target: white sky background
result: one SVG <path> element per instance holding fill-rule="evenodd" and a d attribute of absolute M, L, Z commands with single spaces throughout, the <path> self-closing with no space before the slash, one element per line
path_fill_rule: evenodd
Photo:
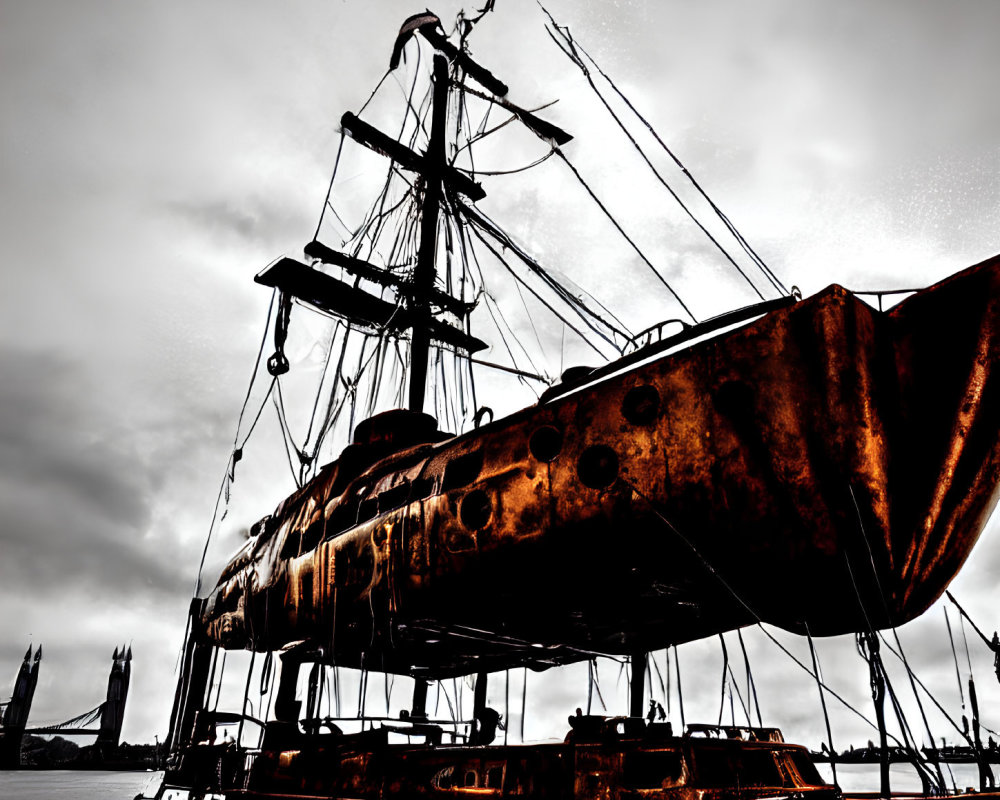
<path fill-rule="evenodd" d="M 27 643 L 44 643 L 45 657 L 31 721 L 63 720 L 101 702 L 112 649 L 131 641 L 136 661 L 124 739 L 147 742 L 166 728 L 188 597 L 270 296 L 250 278 L 277 255 L 297 252 L 313 233 L 335 153 L 341 112 L 358 109 L 385 70 L 398 24 L 423 6 L 400 2 L 230 3 L 0 3 L 0 270 L 0 693 L 5 700 Z M 809 294 L 835 281 L 856 289 L 925 285 L 1000 251 L 1000 106 L 996 101 L 1000 7 L 993 2 L 603 2 L 552 1 L 549 7 L 617 80 L 781 278 Z M 704 317 L 739 301 L 714 258 L 681 229 L 662 195 L 643 195 L 623 172 L 632 155 L 597 116 L 575 115 L 570 102 L 592 103 L 582 79 L 543 34 L 541 12 L 526 0 L 497 0 L 498 11 L 477 28 L 473 55 L 511 85 L 511 100 L 529 107 L 561 98 L 544 116 L 578 136 L 565 151 L 635 227 Z M 546 261 L 595 293 L 611 289 L 639 318 L 669 316 L 649 286 L 621 271 L 632 255 L 591 217 L 554 160 L 533 176 L 488 181 L 486 208 Z M 814 684 L 756 633 L 747 636 L 766 723 L 782 725 L 788 738 L 817 747 L 824 731 Z M 899 633 L 919 672 L 956 716 L 961 712 L 940 608 Z M 565 716 L 586 699 L 585 668 L 530 678 L 528 735 L 562 735 Z M 993 600 L 1000 553 L 996 516 L 953 589 L 989 633 L 1000 624 Z M 720 663 L 716 641 L 681 647 L 687 721 L 716 719 Z M 826 679 L 868 714 L 867 674 L 849 639 L 819 642 Z M 282 460 L 252 476 L 240 525 L 271 509 L 292 487 Z M 996 729 L 1000 696 L 986 650 L 970 638 L 985 722 Z M 870 734 L 838 712 L 834 717 L 837 746 L 866 741 Z M 451 1 L 433 9 L 449 21 L 460 6 Z M 227 528 L 219 548 L 236 547 L 239 535 Z M 608 695 L 617 673 L 609 665 L 601 674 Z M 805 643 L 779 633 L 804 658 Z M 519 149 L 500 168 L 526 163 Z M 955 737 L 933 716 L 934 734 Z"/>

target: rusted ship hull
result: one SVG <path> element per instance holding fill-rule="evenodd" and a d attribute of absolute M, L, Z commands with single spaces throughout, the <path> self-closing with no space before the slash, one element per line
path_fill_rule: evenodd
<path fill-rule="evenodd" d="M 813 800 L 840 800 L 840 791 L 822 782 L 804 747 L 785 743 L 674 737 L 643 728 L 641 720 L 631 720 L 633 735 L 606 734 L 593 740 L 558 744 L 480 747 L 389 745 L 383 729 L 346 736 L 336 735 L 300 736 L 285 748 L 267 749 L 250 759 L 230 746 L 206 746 L 190 748 L 180 769 L 168 772 L 160 796 L 165 800 L 189 797 L 190 790 L 221 794 L 229 800 L 236 798 L 352 798 L 370 800 L 389 797 L 461 800 L 476 797 L 518 797 L 554 800 L 625 797 L 659 800 L 755 800 L 759 798 L 796 796 Z"/>
<path fill-rule="evenodd" d="M 908 299 L 882 314 L 837 285 L 744 327 L 608 376 L 462 436 L 405 448 L 352 476 L 348 454 L 283 504 L 231 564 L 203 608 L 201 640 L 225 647 L 272 650 L 299 639 L 322 643 L 328 658 L 338 664 L 437 677 L 530 664 L 541 667 L 604 653 L 630 653 L 692 640 L 761 620 L 799 633 L 838 634 L 905 622 L 920 614 L 941 594 L 969 553 L 997 500 L 1000 456 L 1000 258 L 993 258 Z"/>

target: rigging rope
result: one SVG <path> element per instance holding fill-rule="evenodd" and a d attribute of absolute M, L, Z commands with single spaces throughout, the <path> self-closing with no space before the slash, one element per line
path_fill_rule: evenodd
<path fill-rule="evenodd" d="M 647 656 L 647 664 L 651 666 L 656 673 L 660 687 L 661 696 L 666 697 L 666 687 L 663 676 L 653 654 L 649 653 Z M 648 666 L 646 671 L 652 674 Z M 650 693 L 652 696 L 652 691 Z"/>
<path fill-rule="evenodd" d="M 218 682 L 216 686 L 216 695 L 212 710 L 215 711 L 217 710 L 221 694 L 222 685 L 227 659 L 227 651 L 223 649 L 221 652 L 221 664 L 219 667 Z"/>
<path fill-rule="evenodd" d="M 848 483 L 849 490 L 856 517 L 858 528 L 867 551 L 869 564 L 878 589 L 885 617 L 891 620 L 891 615 L 875 562 L 874 557 L 854 490 L 852 485 Z M 898 649 L 898 656 L 903 663 L 932 748 L 934 748 L 934 739 L 914 680 L 915 676 L 906 659 L 896 628 L 891 626 Z M 908 728 L 908 724 L 904 718 L 893 688 L 886 673 L 885 678 L 904 739 L 909 735 L 914 741 L 913 751 L 915 756 L 920 756 L 916 749 L 916 739 Z M 845 560 L 859 606 L 864 615 L 870 631 L 874 636 L 874 630 L 868 617 L 861 594 L 854 576 L 854 572 L 847 553 L 845 551 Z M 938 786 L 943 791 L 946 785 L 939 762 L 934 760 Z M 884 636 L 879 632 L 879 636 L 884 642 Z M 879 655 L 880 667 L 882 663 Z"/>
<path fill-rule="evenodd" d="M 921 680 L 913 673 L 914 680 L 919 687 L 934 704 L 943 717 L 949 722 L 956 732 L 964 738 L 971 748 L 975 746 L 969 734 L 967 727 L 965 729 L 957 723 Z M 889 643 L 884 642 L 887 648 L 901 661 L 906 664 L 900 653 L 893 649 Z M 963 721 L 967 721 L 963 714 Z"/>
<path fill-rule="evenodd" d="M 665 152 L 673 161 L 707 203 L 744 251 L 765 275 L 774 287 L 783 295 L 789 295 L 788 291 L 781 282 L 749 244 L 731 221 L 714 202 L 690 172 L 662 139 L 648 121 L 635 107 L 597 63 L 595 59 L 572 37 L 567 26 L 560 26 L 539 1 L 539 5 L 549 18 L 554 28 L 573 43 L 575 49 L 579 49 L 612 89 L 649 132 Z"/>
<path fill-rule="evenodd" d="M 477 176 L 503 176 L 516 174 L 527 171 L 545 162 L 555 154 L 555 150 L 550 150 L 549 152 L 530 163 L 523 166 L 506 170 L 476 170 L 459 168 L 461 172 Z"/>
<path fill-rule="evenodd" d="M 312 239 L 317 239 L 321 229 L 326 209 L 329 207 L 337 217 L 347 230 L 346 225 L 333 208 L 331 202 L 331 197 L 343 147 L 346 131 L 341 128 L 339 141 L 334 164 L 326 195 L 314 235 Z"/>
<path fill-rule="evenodd" d="M 252 676 L 257 652 L 256 649 L 251 648 L 250 655 L 250 661 L 248 669 L 241 711 L 241 716 L 237 731 L 236 742 L 237 749 L 242 749 L 242 737 L 245 719 L 247 715 L 247 706 L 249 703 L 251 714 L 253 713 L 253 707 L 249 697 Z"/>
<path fill-rule="evenodd" d="M 588 682 L 587 691 L 586 714 L 591 716 L 592 709 L 594 678 L 594 660 L 589 658 L 587 662 L 588 670 Z"/>
<path fill-rule="evenodd" d="M 736 696 L 747 719 L 748 728 L 753 726 L 751 712 L 747 702 L 744 699 L 737 680 L 733 671 L 731 662 L 728 667 L 730 694 L 730 701 L 731 713 L 733 716 L 733 725 L 735 725 L 735 719 L 732 700 L 732 693 L 735 691 Z"/>
<path fill-rule="evenodd" d="M 291 474 L 297 488 L 302 488 L 301 468 L 305 461 L 304 455 L 299 449 L 292 438 L 292 434 L 288 425 L 282 396 L 280 379 L 276 379 L 275 390 L 272 394 L 272 400 L 275 407 L 287 459 Z M 292 458 L 293 451 L 300 458 L 300 469 L 296 470 Z"/>
<path fill-rule="evenodd" d="M 502 256 L 479 231 L 477 227 L 473 225 L 473 231 L 484 245 L 508 271 L 515 280 L 522 285 L 547 309 L 575 333 L 585 343 L 601 357 L 607 361 L 607 356 L 576 327 L 543 298 L 519 276 L 515 273 L 508 263 Z M 586 320 L 583 320 L 592 330 L 614 346 L 613 342 L 598 331 Z"/>
<path fill-rule="evenodd" d="M 960 631 L 962 635 L 963 643 L 967 660 L 970 679 L 973 677 L 973 669 L 971 661 L 971 656 L 970 649 L 968 645 L 967 637 L 965 627 L 965 622 L 964 617 L 960 616 Z"/>
<path fill-rule="evenodd" d="M 722 721 L 726 691 L 729 661 L 728 656 L 728 650 L 722 632 L 719 635 L 722 651 L 723 661 L 721 691 L 721 698 L 718 721 L 718 725 L 722 726 Z"/>
<path fill-rule="evenodd" d="M 898 653 L 890 647 L 889 649 L 900 659 L 903 664 L 927 734 L 929 738 L 931 750 L 936 756 L 937 750 L 934 739 L 924 707 L 917 690 L 916 677 L 907 660 L 897 631 L 894 626 L 892 630 L 898 649 Z M 939 786 L 945 787 L 946 785 L 939 759 L 935 758 L 933 762 L 937 773 Z M 879 633 L 884 643 L 886 638 Z"/>
<path fill-rule="evenodd" d="M 561 149 L 557 147 L 553 150 L 569 168 L 579 182 L 620 234 L 629 244 L 640 258 L 666 288 L 689 317 L 697 324 L 698 320 L 681 298 L 638 246 L 633 239 L 629 236 L 578 171 Z"/>
<path fill-rule="evenodd" d="M 467 218 L 477 236 L 517 279 L 538 297 L 536 293 L 513 272 L 507 263 L 485 239 L 480 233 L 487 233 L 505 248 L 511 250 L 517 257 L 523 263 L 565 302 L 571 307 L 588 327 L 616 350 L 620 354 L 623 350 L 615 341 L 593 324 L 597 322 L 614 336 L 620 336 L 627 340 L 632 337 L 629 331 L 620 329 L 595 312 L 558 282 L 494 223 L 478 210 L 457 201 L 455 205 Z M 546 305 L 566 324 L 583 337 L 570 323 L 543 300 Z"/>
<path fill-rule="evenodd" d="M 607 711 L 607 707 L 600 688 L 599 667 L 597 656 L 593 657 L 594 673 L 594 688 L 597 693 L 598 701 L 600 702 L 602 710 Z"/>
<path fill-rule="evenodd" d="M 756 625 L 766 637 L 808 674 L 820 680 L 811 670 L 796 657 L 772 634 L 764 627 L 761 618 L 743 599 L 686 536 L 681 533 L 660 510 L 655 503 L 635 486 L 620 475 L 618 479 L 649 505 L 655 516 L 669 528 L 693 553 L 707 570 L 756 621 Z M 871 727 L 877 730 L 878 726 L 836 692 L 823 682 L 822 686 L 833 697 Z M 899 744 L 898 739 L 890 734 L 891 738 Z"/>
<path fill-rule="evenodd" d="M 869 684 L 878 724 L 880 764 L 880 796 L 886 798 L 891 797 L 890 791 L 889 758 L 887 742 L 887 730 L 884 719 L 884 703 L 885 687 L 884 674 L 878 654 L 879 640 L 872 631 L 865 633 L 857 633 L 856 644 L 859 655 L 866 661 L 869 669 Z"/>
<path fill-rule="evenodd" d="M 526 666 L 523 671 L 522 694 L 520 725 L 520 735 L 522 743 L 524 742 L 526 709 L 527 681 L 527 676 L 528 672 Z"/>
<path fill-rule="evenodd" d="M 313 434 L 324 386 L 327 381 L 331 358 L 338 334 L 343 324 L 341 320 L 337 320 L 336 324 L 330 335 L 329 345 L 325 351 L 323 368 L 311 411 L 309 422 L 302 448 L 302 452 L 308 455 L 313 475 L 317 466 L 320 445 L 322 440 L 318 438 L 309 451 L 308 446 Z M 334 378 L 330 401 L 327 405 L 328 412 L 337 388 L 336 378 Z M 304 484 L 306 476 L 304 472 L 300 477 Z M 337 364 L 339 369 L 342 364 Z"/>
<path fill-rule="evenodd" d="M 549 15 L 557 32 L 563 37 L 564 46 L 557 40 L 551 30 L 545 28 L 557 46 L 572 62 L 578 66 L 596 95 L 612 118 L 639 154 L 657 180 L 666 190 L 680 207 L 730 264 L 744 279 L 761 300 L 766 299 L 746 273 L 723 246 L 694 214 L 656 168 L 639 143 L 611 107 L 594 82 L 589 70 L 576 52 L 576 44 L 569 33 L 568 28 L 560 28 Z"/>
<path fill-rule="evenodd" d="M 748 700 L 751 693 L 753 699 L 759 726 L 763 728 L 763 725 L 756 686 L 752 673 L 747 651 L 742 635 L 741 629 L 737 629 L 737 633 L 745 664 L 748 690 Z"/>
<path fill-rule="evenodd" d="M 460 251 L 465 261 L 464 269 L 471 281 L 473 276 L 469 265 L 474 266 L 479 276 L 479 291 L 484 299 L 484 304 L 507 352 L 513 365 L 517 366 L 518 360 L 514 355 L 509 343 L 508 338 L 500 324 L 499 317 L 503 322 L 511 339 L 517 344 L 532 370 L 536 373 L 540 372 L 530 355 L 503 315 L 494 297 L 486 290 L 482 269 L 475 249 L 471 246 L 465 226 L 457 214 L 453 213 L 447 216 L 455 224 L 460 240 Z M 468 318 L 466 324 L 467 332 L 471 332 Z"/>
<path fill-rule="evenodd" d="M 823 690 L 820 667 L 814 641 L 808 626 L 806 624 L 806 632 L 813 665 L 813 671 L 816 676 L 816 681 L 825 723 L 833 783 L 837 785 L 836 760 L 836 753 L 825 696 Z"/>
<path fill-rule="evenodd" d="M 897 721 L 904 739 L 904 747 L 910 754 L 910 759 L 918 773 L 924 786 L 924 793 L 929 794 L 928 787 L 933 784 L 937 786 L 937 793 L 942 794 L 946 793 L 946 785 L 939 765 L 936 765 L 938 776 L 936 780 L 925 763 L 927 759 L 925 754 L 919 750 L 916 744 L 917 740 L 905 716 L 897 694 L 879 656 L 880 663 L 889 695 Z M 883 638 L 879 633 L 879 639 Z"/>
<path fill-rule="evenodd" d="M 665 698 L 666 710 L 669 720 L 671 713 L 671 697 L 672 693 L 671 680 L 671 670 L 669 656 L 669 647 L 664 648 L 664 670 L 666 674 L 666 681 Z"/>
<path fill-rule="evenodd" d="M 681 724 L 682 732 L 686 727 L 681 678 L 681 674 L 678 650 L 677 645 L 674 645 L 674 654 L 675 670 L 677 678 L 677 687 L 679 711 L 681 719 Z"/>
<path fill-rule="evenodd" d="M 227 504 L 229 500 L 229 486 L 235 479 L 235 466 L 242 459 L 243 448 L 253 432 L 270 395 L 275 381 L 273 377 L 254 419 L 242 442 L 240 442 L 240 433 L 244 417 L 255 384 L 271 324 L 271 320 L 278 291 L 274 290 L 272 294 L 262 337 L 248 387 L 237 422 L 233 446 L 217 495 L 210 524 L 201 555 L 195 583 L 194 596 L 200 595 L 202 584 L 202 575 L 208 550 L 216 525 L 219 521 L 219 510 L 224 496 Z"/>
<path fill-rule="evenodd" d="M 947 607 L 942 606 L 944 612 L 949 639 L 953 656 L 957 683 L 959 690 L 961 703 L 961 707 L 964 713 L 966 709 L 963 685 L 960 674 L 960 670 L 955 643 Z"/>

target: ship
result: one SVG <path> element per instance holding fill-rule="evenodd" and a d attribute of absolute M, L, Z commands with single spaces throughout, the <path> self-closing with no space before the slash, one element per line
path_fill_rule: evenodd
<path fill-rule="evenodd" d="M 806 750 L 765 726 L 690 725 L 679 731 L 646 710 L 646 653 L 763 622 L 806 635 L 858 634 L 867 643 L 876 676 L 878 632 L 916 618 L 941 596 L 968 556 L 998 500 L 1000 461 L 1000 256 L 970 267 L 885 309 L 836 284 L 804 299 L 764 270 L 779 295 L 702 320 L 672 318 L 632 335 L 598 304 L 565 288 L 475 204 L 486 196 L 467 146 L 493 130 L 470 125 L 467 102 L 475 99 L 529 131 L 560 157 L 572 135 L 508 99 L 509 87 L 472 58 L 468 35 L 491 8 L 476 17 L 462 17 L 451 35 L 431 11 L 406 19 L 391 50 L 390 73 L 407 57 L 431 56 L 424 100 L 411 88 L 399 136 L 390 136 L 350 111 L 340 119 L 345 143 L 372 151 L 389 164 L 385 187 L 346 247 L 334 248 L 316 234 L 298 258 L 280 258 L 255 277 L 274 292 L 273 353 L 267 361 L 272 390 L 290 369 L 285 350 L 293 308 L 335 319 L 343 346 L 333 368 L 342 393 L 317 423 L 324 436 L 359 385 L 346 358 L 349 335 L 364 343 L 356 362 L 369 368 L 371 406 L 391 372 L 387 354 L 405 347 L 396 402 L 353 425 L 351 441 L 325 465 L 299 447 L 301 486 L 252 527 L 214 584 L 191 602 L 168 738 L 169 764 L 157 797 L 291 798 L 515 796 L 546 798 L 839 798 L 840 790 L 822 781 Z M 563 323 L 605 340 L 616 352 L 603 366 L 567 368 L 529 407 L 502 418 L 473 403 L 467 430 L 444 431 L 427 392 L 447 382 L 446 358 L 462 390 L 472 365 L 538 378 L 517 365 L 486 362 L 470 320 L 485 291 L 473 292 L 473 238 L 500 260 L 509 254 L 577 316 Z M 621 715 L 570 714 L 565 742 L 536 745 L 495 744 L 501 716 L 485 704 L 489 675 L 518 667 L 542 670 L 592 659 L 607 654 L 631 665 L 630 707 Z M 323 670 L 332 667 L 407 676 L 414 681 L 412 704 L 397 718 L 372 719 L 352 733 L 319 709 Z M 276 689 L 271 717 L 217 710 L 211 700 L 220 651 L 259 654 Z M 431 719 L 426 696 L 432 681 L 476 675 L 473 718 L 465 721 Z M 552 20 L 551 31 L 571 58 L 583 59 L 570 35 Z M 217 742 L 215 730 L 238 725 L 237 741 Z M 244 745 L 242 733 L 251 724 L 261 731 L 255 746 Z M 231 476 L 244 453 L 238 444 L 227 468 Z M 296 699 L 306 667 L 308 699 Z"/>

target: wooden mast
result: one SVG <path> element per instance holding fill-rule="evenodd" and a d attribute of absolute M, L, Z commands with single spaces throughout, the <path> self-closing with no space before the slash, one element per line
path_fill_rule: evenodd
<path fill-rule="evenodd" d="M 433 106 L 430 139 L 425 161 L 426 169 L 423 173 L 424 197 L 421 213 L 420 236 L 417 265 L 414 273 L 413 304 L 416 311 L 412 335 L 409 393 L 409 409 L 418 412 L 423 411 L 429 356 L 430 334 L 424 320 L 429 317 L 428 297 L 433 287 L 436 274 L 435 265 L 439 209 L 442 197 L 442 178 L 447 159 L 445 135 L 449 84 L 448 63 L 444 55 L 436 54 L 433 61 Z"/>
<path fill-rule="evenodd" d="M 645 675 L 647 664 L 647 652 L 643 650 L 636 650 L 630 656 L 630 703 L 629 716 L 635 718 L 642 718 L 645 712 Z"/>
<path fill-rule="evenodd" d="M 436 276 L 436 262 L 437 226 L 442 195 L 442 177 L 446 161 L 446 143 L 445 138 L 449 82 L 447 58 L 437 53 L 433 61 L 433 99 L 431 132 L 426 158 L 426 170 L 423 174 L 425 191 L 421 213 L 420 236 L 417 265 L 414 273 L 413 304 L 416 311 L 413 329 L 410 359 L 409 410 L 423 412 L 428 367 L 430 338 L 428 327 L 420 322 L 429 317 L 428 298 Z M 420 677 L 415 677 L 410 716 L 416 719 L 427 719 L 426 700 L 429 682 Z"/>

